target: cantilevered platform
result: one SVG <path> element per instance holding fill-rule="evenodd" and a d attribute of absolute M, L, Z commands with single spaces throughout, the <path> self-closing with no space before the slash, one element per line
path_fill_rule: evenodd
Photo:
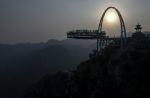
<path fill-rule="evenodd" d="M 105 37 L 105 32 L 101 33 L 100 33 L 96 30 L 74 30 L 76 31 L 71 31 L 67 33 L 67 38 L 81 39 L 98 39 L 100 37 Z"/>
<path fill-rule="evenodd" d="M 76 31 L 71 31 L 67 33 L 67 38 L 80 39 L 96 39 L 109 40 L 116 40 L 120 38 L 110 37 L 106 36 L 106 33 L 104 31 L 101 33 L 96 30 L 74 30 Z"/>

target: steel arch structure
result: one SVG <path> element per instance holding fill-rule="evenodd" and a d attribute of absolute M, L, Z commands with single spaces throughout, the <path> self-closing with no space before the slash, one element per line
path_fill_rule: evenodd
<path fill-rule="evenodd" d="M 114 9 L 117 13 L 120 21 L 121 35 L 120 42 L 121 40 L 120 45 L 121 49 L 123 49 L 123 48 L 126 44 L 126 29 L 124 21 L 122 16 L 118 9 L 114 7 L 108 7 L 103 13 L 99 23 L 98 30 L 99 33 L 102 33 L 103 22 L 106 12 L 110 9 Z M 99 52 L 101 50 L 102 46 L 102 39 L 103 38 L 99 37 L 97 39 L 97 52 Z"/>

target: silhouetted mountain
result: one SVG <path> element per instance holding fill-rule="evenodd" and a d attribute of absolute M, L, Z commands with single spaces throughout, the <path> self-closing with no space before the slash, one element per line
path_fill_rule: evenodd
<path fill-rule="evenodd" d="M 59 71 L 73 70 L 80 62 L 87 59 L 88 57 L 89 51 L 93 51 L 86 48 L 89 47 L 91 43 L 85 44 L 84 45 L 85 41 L 78 41 L 78 42 L 70 40 L 59 41 L 55 40 L 49 40 L 48 42 L 44 43 L 31 44 L 31 43 L 18 44 L 12 45 L 0 44 L 0 76 L 1 80 L 0 87 L 0 97 L 3 98 L 17 98 L 17 96 L 22 94 L 26 88 L 27 88 L 32 84 L 37 81 L 46 74 L 52 74 Z"/>
<path fill-rule="evenodd" d="M 108 98 L 106 97 L 125 98 L 130 97 L 137 98 L 141 98 L 146 96 L 149 97 L 150 80 L 149 81 L 150 69 L 150 64 L 149 60 L 150 56 L 150 38 L 146 37 L 144 34 L 140 33 L 136 33 L 131 36 L 133 37 L 128 39 L 126 49 L 125 47 L 122 51 L 119 46 L 116 46 L 110 45 L 101 51 L 101 55 L 93 57 L 86 61 L 81 63 L 77 68 L 76 70 L 68 72 L 60 72 L 54 75 L 48 75 L 44 77 L 39 82 L 34 85 L 29 89 L 27 91 L 24 97 L 25 98 L 58 98 L 84 98 L 82 97 L 89 98 Z"/>
<path fill-rule="evenodd" d="M 62 46 L 60 45 L 51 45 L 53 46 L 49 46 L 41 50 L 35 52 L 30 55 L 30 59 L 32 63 L 35 62 L 37 62 L 31 65 L 34 66 L 33 68 L 41 67 L 39 68 L 41 71 L 41 68 L 44 68 L 46 72 L 51 73 L 58 72 L 56 71 L 63 70 L 67 70 L 71 68 L 73 68 L 74 65 L 73 66 L 69 66 L 67 65 L 74 64 L 73 57 L 72 54 L 68 53 L 70 52 Z"/>
<path fill-rule="evenodd" d="M 59 41 L 55 39 L 50 39 L 52 40 L 49 40 L 45 43 L 48 45 L 56 45 L 60 44 L 61 41 Z"/>
<path fill-rule="evenodd" d="M 150 31 L 143 31 L 142 33 L 146 35 L 146 36 L 149 35 L 150 35 Z M 127 32 L 127 37 L 131 37 L 133 33 L 136 33 L 134 32 Z"/>

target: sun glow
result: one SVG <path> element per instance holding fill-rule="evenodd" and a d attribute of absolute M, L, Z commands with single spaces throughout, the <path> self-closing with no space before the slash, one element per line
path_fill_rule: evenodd
<path fill-rule="evenodd" d="M 106 15 L 106 18 L 108 22 L 112 23 L 116 21 L 117 17 L 116 13 L 112 11 L 110 13 L 109 11 Z"/>

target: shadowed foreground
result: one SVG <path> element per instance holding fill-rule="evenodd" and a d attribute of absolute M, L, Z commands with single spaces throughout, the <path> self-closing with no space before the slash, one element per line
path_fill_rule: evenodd
<path fill-rule="evenodd" d="M 67 72 L 60 72 L 54 75 L 48 75 L 44 77 L 37 83 L 27 90 L 26 95 L 25 93 L 24 98 L 55 98 L 57 97 L 64 98 L 106 98 L 108 97 L 123 98 L 129 97 L 138 98 L 144 97 L 145 95 L 149 95 L 150 91 L 148 90 L 150 87 L 150 81 L 149 77 L 150 73 L 150 60 L 149 62 L 150 54 L 150 39 L 143 34 L 141 33 L 136 33 L 131 36 L 133 37 L 128 39 L 128 43 L 126 48 L 122 51 L 119 50 L 121 49 L 117 46 L 109 46 L 104 49 L 103 50 L 100 56 L 96 57 L 92 57 L 88 60 L 80 64 L 75 71 Z"/>

